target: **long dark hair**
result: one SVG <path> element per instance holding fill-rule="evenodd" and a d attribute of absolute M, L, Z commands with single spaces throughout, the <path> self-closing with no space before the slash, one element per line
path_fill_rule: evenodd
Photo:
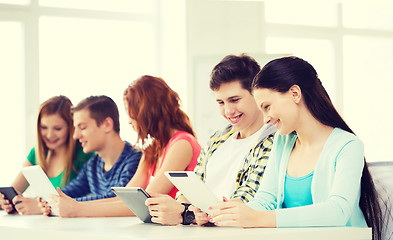
<path fill-rule="evenodd" d="M 145 159 L 148 167 L 154 166 L 171 137 L 171 129 L 181 130 L 189 133 L 195 136 L 190 120 L 186 113 L 181 110 L 180 105 L 180 99 L 177 93 L 169 87 L 163 79 L 147 75 L 144 75 L 139 78 L 129 85 L 124 92 L 124 100 L 128 107 L 128 113 L 130 117 L 136 120 L 137 126 L 138 139 L 142 141 L 143 145 L 149 136 L 153 139 L 152 143 L 144 149 Z"/>
<path fill-rule="evenodd" d="M 285 57 L 270 61 L 255 77 L 253 83 L 253 88 L 264 88 L 269 89 L 283 93 L 287 92 L 293 85 L 299 85 L 307 107 L 311 113 L 317 120 L 326 125 L 335 128 L 339 128 L 354 134 L 354 133 L 344 121 L 333 105 L 328 94 L 322 84 L 314 68 L 309 63 L 302 59 L 295 57 Z M 363 213 L 368 226 L 373 228 L 373 239 L 381 239 L 382 225 L 382 215 L 381 208 L 378 202 L 378 195 L 367 165 L 364 157 L 364 166 L 361 179 L 361 193 L 359 205 Z"/>

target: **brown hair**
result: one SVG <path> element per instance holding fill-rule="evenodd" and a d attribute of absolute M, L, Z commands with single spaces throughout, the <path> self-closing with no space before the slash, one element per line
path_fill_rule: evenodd
<path fill-rule="evenodd" d="M 210 86 L 211 90 L 215 91 L 219 89 L 221 85 L 227 83 L 237 81 L 241 83 L 243 89 L 248 90 L 251 94 L 252 88 L 252 83 L 255 76 L 260 70 L 260 66 L 255 59 L 244 53 L 238 56 L 236 55 L 228 55 L 221 60 L 213 69 L 211 73 Z"/>
<path fill-rule="evenodd" d="M 119 112 L 116 103 L 108 96 L 101 95 L 99 96 L 92 96 L 88 97 L 83 100 L 75 107 L 72 110 L 73 113 L 79 111 L 83 109 L 88 109 L 90 117 L 96 121 L 97 126 L 101 125 L 107 117 L 111 118 L 113 122 L 113 128 L 115 132 L 119 134 L 120 130 L 119 116 Z"/>
<path fill-rule="evenodd" d="M 71 112 L 72 104 L 70 100 L 66 97 L 61 95 L 50 98 L 40 105 L 39 112 L 37 119 L 37 146 L 35 151 L 37 158 L 37 164 L 41 166 L 45 172 L 47 171 L 48 163 L 51 157 L 52 152 L 46 145 L 43 140 L 41 133 L 41 119 L 45 116 L 57 114 L 66 122 L 68 129 L 68 138 L 66 142 L 66 160 L 65 172 L 62 179 L 61 186 L 65 186 L 69 181 L 71 170 L 74 166 L 73 160 L 74 158 L 75 145 L 76 141 L 72 138 L 74 131 L 73 121 Z"/>
<path fill-rule="evenodd" d="M 129 86 L 124 92 L 124 96 L 125 104 L 127 104 L 129 116 L 137 122 L 137 126 L 138 140 L 141 140 L 143 145 L 150 136 L 153 141 L 144 149 L 145 159 L 148 169 L 155 164 L 171 137 L 170 129 L 176 129 L 185 131 L 195 136 L 189 118 L 180 108 L 178 94 L 167 85 L 163 79 L 156 77 L 146 75 L 139 78 L 129 85 Z"/>

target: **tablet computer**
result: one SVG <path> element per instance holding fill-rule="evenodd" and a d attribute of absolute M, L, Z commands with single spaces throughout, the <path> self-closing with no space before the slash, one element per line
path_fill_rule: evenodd
<path fill-rule="evenodd" d="M 145 204 L 146 199 L 151 197 L 150 196 L 143 188 L 137 187 L 112 187 L 111 189 L 127 206 L 139 219 L 145 223 L 152 223 L 151 220 L 151 216 L 148 208 Z"/>
<path fill-rule="evenodd" d="M 56 190 L 43 170 L 39 165 L 34 165 L 36 166 L 31 166 L 22 168 L 22 172 L 37 196 L 42 198 L 42 200 L 48 202 L 48 205 L 50 205 L 50 200 L 49 196 L 51 195 L 55 195 L 59 196 Z M 58 215 L 57 211 L 53 208 L 51 208 L 52 214 L 53 215 Z"/>
<path fill-rule="evenodd" d="M 221 201 L 208 187 L 193 171 L 169 171 L 165 172 L 166 176 L 176 187 L 190 202 L 194 206 L 199 208 L 203 211 L 210 214 L 212 212 L 208 208 L 216 203 Z"/>
<path fill-rule="evenodd" d="M 0 193 L 2 193 L 4 195 L 5 199 L 9 201 L 13 208 L 13 211 L 16 211 L 15 206 L 12 201 L 14 197 L 18 195 L 18 194 L 12 186 L 10 187 L 0 187 Z M 15 203 L 17 204 L 20 202 Z"/>

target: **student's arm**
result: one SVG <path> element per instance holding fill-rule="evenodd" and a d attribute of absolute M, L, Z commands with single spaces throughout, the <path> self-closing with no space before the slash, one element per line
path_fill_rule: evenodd
<path fill-rule="evenodd" d="M 12 199 L 13 202 L 19 202 L 17 206 L 15 207 L 18 212 L 25 215 L 38 214 L 40 213 L 35 199 L 30 198 L 26 198 L 21 195 L 26 189 L 29 185 L 22 172 L 20 172 L 17 176 L 12 185 L 19 195 Z M 7 213 L 11 213 L 13 209 L 11 204 L 9 200 L 5 200 L 1 195 L 0 200 L 0 209 L 4 209 Z M 32 166 L 32 165 L 29 160 L 26 160 L 24 164 L 23 163 L 23 167 Z"/>
<path fill-rule="evenodd" d="M 184 171 L 188 166 L 190 164 L 193 157 L 193 150 L 190 143 L 186 140 L 178 140 L 172 144 L 172 145 L 167 151 L 165 158 L 160 169 L 155 173 L 154 180 L 150 182 L 146 189 L 147 192 L 151 192 L 163 194 L 167 194 L 171 191 L 174 186 L 166 176 L 164 175 L 165 171 Z"/>
<path fill-rule="evenodd" d="M 161 195 L 156 193 L 167 194 L 173 189 L 173 184 L 168 180 L 164 174 L 165 171 L 181 171 L 186 169 L 191 162 L 193 155 L 193 151 L 189 142 L 185 140 L 178 140 L 168 150 L 162 166 L 156 174 L 154 180 L 147 188 L 148 192 L 152 193 L 152 198 L 146 200 L 146 204 L 149 208 L 152 219 L 153 222 L 168 225 L 175 225 L 182 222 L 181 214 L 184 210 L 184 206 L 179 202 L 166 195 Z M 184 200 L 182 196 L 178 201 Z"/>
<path fill-rule="evenodd" d="M 169 180 L 165 179 L 164 172 L 171 170 L 182 170 L 186 169 L 192 158 L 192 149 L 190 144 L 184 140 L 180 140 L 175 142 L 170 149 L 168 149 L 166 157 L 160 170 L 156 172 L 154 181 L 152 182 L 146 187 L 148 178 L 147 173 L 144 163 L 143 165 L 144 157 L 143 155 L 139 165 L 137 171 L 132 179 L 127 185 L 127 187 L 142 187 L 147 189 L 147 191 L 168 194 L 173 187 Z M 96 201 L 78 202 L 72 199 L 69 199 L 65 196 L 60 196 L 67 205 L 63 204 L 64 211 L 59 213 L 61 217 L 98 217 L 121 216 L 132 216 L 134 215 L 130 209 L 117 197 L 113 198 L 97 200 Z M 64 212 L 66 208 L 70 211 Z"/>
<path fill-rule="evenodd" d="M 167 211 L 162 215 L 166 219 L 157 220 L 157 223 L 168 225 L 176 225 L 182 223 L 182 217 L 181 215 L 184 210 L 184 206 L 180 204 L 183 202 L 190 203 L 181 193 L 182 192 L 178 191 L 176 197 L 176 201 L 171 198 L 167 196 L 167 197 L 148 199 L 145 204 L 149 206 L 157 205 L 162 208 L 161 212 Z M 209 140 L 206 145 L 201 151 L 198 160 L 197 164 L 194 169 L 195 174 L 200 177 L 201 180 L 204 181 L 205 175 L 205 170 L 209 155 L 210 150 L 214 143 L 215 135 L 218 133 L 215 133 Z M 202 212 L 193 206 L 189 206 L 189 210 L 194 211 L 195 215 L 195 220 L 198 225 L 202 225 L 208 222 L 206 213 Z M 152 209 L 150 206 L 150 212 Z"/>
<path fill-rule="evenodd" d="M 213 212 L 211 215 L 210 222 L 218 226 L 226 226 L 249 227 L 267 227 L 271 228 L 276 227 L 276 215 L 274 210 L 270 210 L 260 211 L 254 209 L 250 207 L 239 199 L 232 199 L 225 202 L 219 203 L 212 207 Z"/>
<path fill-rule="evenodd" d="M 41 209 L 41 212 L 45 215 L 49 215 L 51 211 L 51 208 L 55 208 L 58 212 L 60 217 L 68 218 L 73 217 L 100 217 L 123 216 L 134 216 L 133 212 L 117 197 L 97 200 L 95 201 L 79 202 L 65 195 L 59 188 L 57 189 L 59 196 L 55 196 L 51 201 L 51 207 L 47 206 L 47 202 L 39 201 L 39 205 Z"/>
<path fill-rule="evenodd" d="M 84 196 L 90 193 L 87 174 L 88 170 L 88 166 L 89 162 L 84 165 L 83 169 L 79 172 L 76 178 L 74 179 L 66 186 L 61 191 L 58 187 L 57 190 L 59 196 L 52 196 L 50 200 L 51 207 L 47 206 L 47 202 L 44 202 L 38 199 L 38 206 L 40 209 L 40 213 L 46 215 L 50 214 L 52 208 L 56 209 L 60 217 L 78 217 L 80 213 L 81 207 L 75 199 L 72 199 L 82 196 Z"/>
<path fill-rule="evenodd" d="M 123 216 L 135 216 L 135 214 L 117 197 L 82 202 L 78 202 L 71 198 L 67 196 L 61 195 L 60 200 L 64 202 L 64 206 L 62 211 L 58 211 L 61 217 L 100 217 Z M 147 175 L 147 170 L 144 163 L 144 154 L 142 156 L 135 174 L 126 186 L 127 187 L 139 187 L 146 188 L 148 176 Z M 50 211 L 50 207 L 47 207 L 45 202 L 41 204 L 42 212 L 47 215 Z"/>
<path fill-rule="evenodd" d="M 184 209 L 184 207 L 169 196 L 159 194 L 167 194 L 173 189 L 173 184 L 165 177 L 164 172 L 168 171 L 185 170 L 191 162 L 193 155 L 193 151 L 190 143 L 185 140 L 179 140 L 174 143 L 167 151 L 165 158 L 160 169 L 155 174 L 154 180 L 147 186 L 148 170 L 143 162 L 144 162 L 144 155 L 143 155 L 138 167 L 137 171 L 127 186 L 128 187 L 140 187 L 145 188 L 148 192 L 152 194 L 152 198 L 148 199 L 146 203 L 149 207 L 151 211 L 155 211 L 160 202 L 161 207 L 165 205 L 173 204 L 178 207 L 182 208 L 181 213 Z M 122 205 L 117 204 L 116 208 L 117 214 L 120 214 L 126 207 L 121 201 Z M 178 224 L 178 218 L 175 223 L 167 223 L 170 224 Z"/>
<path fill-rule="evenodd" d="M 207 153 L 212 145 L 213 144 L 212 137 L 210 138 L 206 146 L 202 149 L 198 158 L 197 163 L 194 169 L 194 173 L 203 181 L 204 181 L 205 175 L 205 170 L 207 162 L 207 160 L 209 157 Z M 176 195 L 176 199 L 186 199 L 179 190 Z"/>
<path fill-rule="evenodd" d="M 83 202 L 78 202 L 66 196 L 62 195 L 61 194 L 60 198 L 64 203 L 62 209 L 59 213 L 61 217 L 100 217 L 123 216 L 135 216 L 135 214 L 117 197 L 96 200 Z M 144 154 L 140 161 L 136 172 L 130 182 L 125 187 L 139 187 L 146 188 L 147 184 L 148 176 L 147 177 L 148 171 L 144 163 Z M 48 208 L 45 203 L 42 206 L 42 211 L 48 213 Z"/>
<path fill-rule="evenodd" d="M 144 202 L 149 208 L 150 215 L 153 216 L 151 220 L 155 223 L 158 223 L 166 225 L 177 225 L 182 223 L 183 219 L 181 214 L 182 214 L 185 208 L 180 202 L 188 202 L 187 200 L 183 201 L 174 199 L 170 196 L 166 194 L 162 194 L 150 193 L 151 198 L 149 198 Z"/>
<path fill-rule="evenodd" d="M 126 187 L 140 187 L 146 189 L 148 182 L 148 170 L 145 164 L 145 156 L 143 153 L 142 156 L 138 165 L 136 172 L 132 178 L 127 184 Z"/>
<path fill-rule="evenodd" d="M 236 198 L 240 199 L 245 202 L 249 202 L 250 200 L 254 198 L 255 194 L 259 188 L 262 180 L 269 157 L 273 144 L 273 140 L 274 136 L 270 135 L 261 143 L 256 146 L 252 153 L 247 156 L 249 166 L 245 172 L 241 172 L 239 177 L 240 184 L 235 191 L 231 198 Z"/>

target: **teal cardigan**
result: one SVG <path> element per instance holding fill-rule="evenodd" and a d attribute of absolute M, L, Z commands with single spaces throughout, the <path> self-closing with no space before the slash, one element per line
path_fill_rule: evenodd
<path fill-rule="evenodd" d="M 296 132 L 283 136 L 277 132 L 274 141 L 273 147 L 261 185 L 253 200 L 248 203 L 249 206 L 257 210 L 275 210 L 277 227 L 341 226 L 367 227 L 364 216 L 359 206 L 360 192 L 360 183 L 364 162 L 364 147 L 362 142 L 354 135 L 339 128 L 335 128 L 330 135 L 326 142 L 316 165 L 312 182 L 311 189 L 313 204 L 306 206 L 291 208 L 282 208 L 282 204 L 284 199 L 284 183 L 288 160 L 297 138 Z"/>

